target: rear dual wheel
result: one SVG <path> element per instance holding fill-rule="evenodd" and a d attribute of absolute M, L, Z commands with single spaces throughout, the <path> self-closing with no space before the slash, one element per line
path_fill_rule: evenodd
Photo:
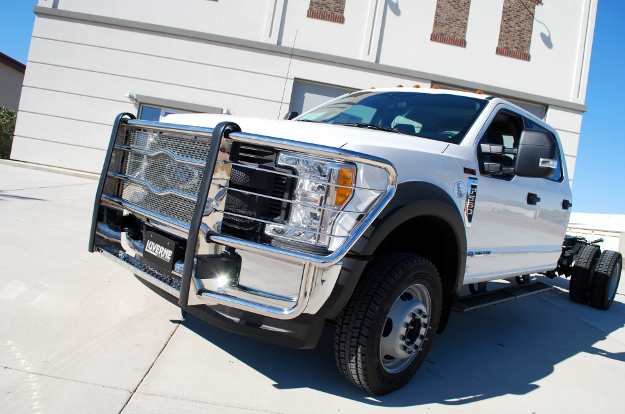
<path fill-rule="evenodd" d="M 585 304 L 589 302 L 589 287 L 591 278 L 595 270 L 595 267 L 600 255 L 600 248 L 595 245 L 588 245 L 582 248 L 574 265 L 569 285 L 569 297 L 574 302 Z"/>
<path fill-rule="evenodd" d="M 591 306 L 600 309 L 605 310 L 609 309 L 613 302 L 617 291 L 620 279 L 622 267 L 622 257 L 620 253 L 608 250 L 603 252 L 598 259 L 590 289 L 589 297 Z"/>
<path fill-rule="evenodd" d="M 440 318 L 442 302 L 442 290 L 440 277 L 434 265 L 425 259 L 409 253 L 395 252 L 378 257 L 368 265 L 351 299 L 339 317 L 335 337 L 335 356 L 338 367 L 345 378 L 362 389 L 375 395 L 383 395 L 401 388 L 410 381 L 424 361 L 434 339 Z"/>

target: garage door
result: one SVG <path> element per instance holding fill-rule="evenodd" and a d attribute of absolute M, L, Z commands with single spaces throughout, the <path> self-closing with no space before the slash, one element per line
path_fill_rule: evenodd
<path fill-rule="evenodd" d="M 290 103 L 290 112 L 297 112 L 301 114 L 332 99 L 347 93 L 355 91 L 352 89 L 298 80 L 295 80 Z"/>

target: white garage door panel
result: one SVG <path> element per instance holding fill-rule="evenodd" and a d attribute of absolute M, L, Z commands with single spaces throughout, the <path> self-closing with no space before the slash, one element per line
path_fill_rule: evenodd
<path fill-rule="evenodd" d="M 290 104 L 290 111 L 301 114 L 332 99 L 347 93 L 353 92 L 355 90 L 341 87 L 326 85 L 303 81 L 295 80 Z"/>

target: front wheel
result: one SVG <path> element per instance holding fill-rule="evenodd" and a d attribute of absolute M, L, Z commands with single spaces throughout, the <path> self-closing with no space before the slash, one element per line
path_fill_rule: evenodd
<path fill-rule="evenodd" d="M 423 362 L 435 336 L 440 318 L 442 302 L 442 290 L 440 277 L 434 265 L 426 259 L 409 253 L 397 252 L 380 256 L 368 265 L 351 299 L 339 317 L 335 337 L 335 356 L 338 367 L 344 377 L 357 386 L 374 395 L 383 395 L 401 388 L 409 382 Z"/>

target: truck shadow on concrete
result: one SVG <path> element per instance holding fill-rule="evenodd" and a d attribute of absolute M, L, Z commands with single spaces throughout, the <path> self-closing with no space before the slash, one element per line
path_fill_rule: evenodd
<path fill-rule="evenodd" d="M 597 343 L 606 339 L 608 333 L 623 327 L 625 319 L 625 304 L 615 301 L 612 307 L 606 312 L 570 302 L 567 291 L 553 289 L 549 292 L 462 314 L 453 313 L 446 331 L 436 338 L 427 359 L 411 382 L 403 389 L 385 396 L 375 398 L 348 383 L 339 372 L 334 363 L 334 330 L 326 327 L 316 348 L 312 350 L 294 350 L 229 333 L 190 317 L 184 322 L 185 326 L 275 382 L 274 386 L 279 389 L 308 388 L 380 407 L 402 407 L 433 403 L 448 405 L 459 405 L 509 394 L 521 396 L 539 388 L 536 382 L 552 374 L 556 365 L 580 353 L 586 353 L 625 362 L 625 353 L 610 353 L 597 347 Z M 601 330 L 581 319 L 579 315 L 601 318 Z M 560 279 L 555 282 L 568 288 L 568 280 Z"/>

